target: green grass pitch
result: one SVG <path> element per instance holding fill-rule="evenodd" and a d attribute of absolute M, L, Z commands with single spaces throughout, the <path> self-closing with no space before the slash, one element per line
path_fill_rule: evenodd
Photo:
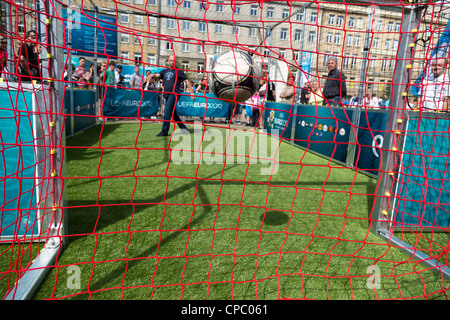
<path fill-rule="evenodd" d="M 173 164 L 171 149 L 178 145 L 174 139 L 157 137 L 161 124 L 108 122 L 104 126 L 98 125 L 68 140 L 66 150 L 67 176 L 65 180 L 67 199 L 68 243 L 33 299 L 155 299 L 221 299 L 342 299 L 346 300 L 421 298 L 442 289 L 441 278 L 370 232 L 370 218 L 376 185 L 375 179 L 312 154 L 284 142 L 279 144 L 279 167 L 275 175 L 260 175 L 262 164 L 237 163 L 201 164 Z M 4 245 L 0 259 L 1 271 L 11 270 L 11 258 L 18 249 Z M 379 268 L 378 288 L 370 287 L 370 268 L 373 264 Z M 0 279 L 0 292 L 3 296 L 13 275 L 5 271 Z M 73 285 L 73 265 L 77 268 L 80 278 L 79 288 Z M 225 140 L 227 131 L 220 129 Z M 198 149 L 192 140 L 192 151 Z"/>

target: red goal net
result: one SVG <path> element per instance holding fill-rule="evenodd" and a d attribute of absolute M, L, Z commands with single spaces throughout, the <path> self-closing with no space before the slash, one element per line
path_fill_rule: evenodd
<path fill-rule="evenodd" d="M 89 1 L 26 0 L 0 2 L 0 173 L 0 294 L 4 299 L 175 300 L 275 300 L 294 299 L 339 300 L 448 299 L 449 264 L 450 185 L 448 176 L 450 79 L 448 75 L 449 7 L 446 3 L 384 2 L 240 1 L 157 0 Z M 220 65 L 220 56 L 231 51 L 231 59 Z M 252 94 L 240 100 L 241 89 Z M 238 60 L 238 52 L 243 52 L 248 61 Z"/>

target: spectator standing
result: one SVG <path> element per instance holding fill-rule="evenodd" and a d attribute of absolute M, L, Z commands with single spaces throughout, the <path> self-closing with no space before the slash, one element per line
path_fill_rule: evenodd
<path fill-rule="evenodd" d="M 373 108 L 377 108 L 377 110 L 380 106 L 380 101 L 378 97 L 377 98 L 376 94 L 373 94 L 371 99 L 370 102 L 370 106 Z"/>
<path fill-rule="evenodd" d="M 181 93 L 180 86 L 183 81 L 186 84 L 192 100 L 196 98 L 191 84 L 183 70 L 175 69 L 175 56 L 171 55 L 168 60 L 169 67 L 163 70 L 158 74 L 154 75 L 162 80 L 162 85 L 164 89 L 165 106 L 164 111 L 164 119 L 161 132 L 156 136 L 168 136 L 171 120 L 175 121 L 183 132 L 189 133 L 188 129 L 181 120 L 176 111 L 176 105 Z"/>
<path fill-rule="evenodd" d="M 423 109 L 437 111 L 442 111 L 446 112 L 448 111 L 450 96 L 450 79 L 447 73 L 446 75 L 447 60 L 444 58 L 436 58 L 431 65 L 431 72 L 422 82 L 422 86 L 419 95 L 418 106 Z"/>
<path fill-rule="evenodd" d="M 104 84 L 108 86 L 112 86 L 115 85 L 115 70 L 116 64 L 114 61 L 110 61 L 108 67 L 101 76 L 101 77 L 104 81 Z"/>
<path fill-rule="evenodd" d="M 300 98 L 300 103 L 303 104 L 308 104 L 311 97 L 311 91 L 310 84 L 307 82 L 306 81 L 304 88 L 302 88 Z"/>
<path fill-rule="evenodd" d="M 22 42 L 19 50 L 18 57 L 19 56 L 17 70 L 18 68 L 19 79 L 22 81 L 30 82 L 34 80 L 40 82 L 40 64 L 38 52 L 37 47 L 36 49 L 37 41 L 36 43 L 37 35 L 34 30 L 31 30 L 26 33 L 26 40 Z"/>
<path fill-rule="evenodd" d="M 114 85 L 117 85 L 119 83 L 122 70 L 122 66 L 121 65 L 117 65 L 115 69 L 115 72 Z"/>
<path fill-rule="evenodd" d="M 324 100 L 323 105 L 329 104 L 330 105 L 342 105 L 342 100 L 347 94 L 347 90 L 345 82 L 346 78 L 344 74 L 338 70 L 338 63 L 336 58 L 332 57 L 327 62 L 327 67 L 329 71 L 323 90 Z"/>
<path fill-rule="evenodd" d="M 141 84 L 142 76 L 141 78 L 140 72 L 140 68 L 139 66 L 135 66 L 134 68 L 134 72 L 135 72 L 130 78 L 130 87 L 133 88 L 140 88 Z"/>
<path fill-rule="evenodd" d="M 291 103 L 293 102 L 294 94 L 294 85 L 295 77 L 291 74 L 288 75 L 287 83 L 285 87 L 282 92 L 281 91 L 280 98 L 283 100 L 281 101 L 287 103 Z"/>
<path fill-rule="evenodd" d="M 312 85 L 311 97 L 309 101 L 309 103 L 311 103 L 318 106 L 323 105 L 323 100 L 324 100 L 322 91 L 321 86 L 320 86 L 318 81 L 313 81 L 311 85 Z"/>
<path fill-rule="evenodd" d="M 78 79 L 77 85 L 81 88 L 87 88 L 90 80 L 91 75 L 93 75 L 93 70 L 90 69 L 88 72 L 85 67 L 86 63 L 86 59 L 84 57 L 80 57 L 79 60 L 79 64 L 75 70 L 75 74 Z"/>

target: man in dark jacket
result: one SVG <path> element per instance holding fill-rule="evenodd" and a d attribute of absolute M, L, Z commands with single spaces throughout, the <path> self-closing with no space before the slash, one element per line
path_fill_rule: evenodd
<path fill-rule="evenodd" d="M 346 78 L 344 74 L 337 68 L 338 64 L 336 58 L 332 57 L 327 61 L 327 65 L 329 72 L 328 76 L 323 89 L 323 94 L 325 99 L 323 101 L 323 106 L 328 104 L 333 105 L 341 105 L 343 98 L 347 95 L 347 91 L 345 82 Z"/>

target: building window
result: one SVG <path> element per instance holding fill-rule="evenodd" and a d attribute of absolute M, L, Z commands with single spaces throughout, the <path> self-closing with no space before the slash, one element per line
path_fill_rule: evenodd
<path fill-rule="evenodd" d="M 234 12 L 234 14 L 240 14 L 241 12 L 241 5 L 235 5 Z M 203 67 L 204 69 L 204 66 Z"/>
<path fill-rule="evenodd" d="M 282 19 L 287 19 L 289 16 L 289 9 L 283 9 L 282 14 Z"/>
<path fill-rule="evenodd" d="M 359 46 L 360 44 L 360 36 L 355 36 L 354 46 Z"/>
<path fill-rule="evenodd" d="M 341 36 L 340 34 L 335 34 L 334 39 L 334 43 L 336 44 L 340 44 Z"/>
<path fill-rule="evenodd" d="M 400 32 L 400 23 L 396 23 L 395 26 L 395 30 L 396 32 Z"/>
<path fill-rule="evenodd" d="M 390 49 L 391 44 L 391 40 L 389 39 L 388 38 L 385 42 L 384 50 L 385 49 L 387 50 Z"/>
<path fill-rule="evenodd" d="M 269 18 L 273 18 L 274 16 L 274 8 L 272 7 L 268 7 L 267 12 L 267 17 Z"/>
<path fill-rule="evenodd" d="M 328 23 L 330 24 L 334 24 L 335 15 L 329 15 Z"/>
<path fill-rule="evenodd" d="M 346 41 L 346 45 L 349 46 L 351 46 L 353 42 L 353 35 L 347 35 Z"/>
<path fill-rule="evenodd" d="M 175 0 L 167 0 L 167 5 L 170 7 L 174 7 L 175 5 Z"/>
<path fill-rule="evenodd" d="M 124 61 L 129 59 L 129 53 L 127 52 L 122 51 L 120 55 L 121 57 L 122 62 L 124 62 Z"/>
<path fill-rule="evenodd" d="M 148 54 L 147 61 L 148 63 L 153 65 L 156 64 L 156 55 L 154 54 Z"/>
<path fill-rule="evenodd" d="M 379 46 L 379 38 L 374 38 L 373 41 L 372 45 L 374 49 L 375 48 L 378 48 Z"/>
<path fill-rule="evenodd" d="M 355 19 L 354 17 L 350 17 L 348 21 L 348 26 L 350 27 L 354 27 L 355 25 Z"/>
<path fill-rule="evenodd" d="M 216 24 L 215 27 L 215 33 L 220 34 L 224 33 L 223 32 L 223 25 Z"/>
<path fill-rule="evenodd" d="M 129 14 L 121 14 L 120 17 L 120 21 L 121 23 L 125 23 L 128 24 L 129 22 Z"/>
<path fill-rule="evenodd" d="M 287 39 L 287 35 L 288 29 L 286 28 L 282 28 L 281 31 L 280 38 L 281 40 L 285 40 Z"/>
<path fill-rule="evenodd" d="M 206 22 L 199 22 L 199 32 L 206 32 Z"/>
<path fill-rule="evenodd" d="M 313 43 L 316 41 L 316 32 L 314 31 L 309 31 L 308 38 L 308 42 Z"/>
<path fill-rule="evenodd" d="M 327 33 L 326 42 L 327 43 L 332 43 L 333 34 L 331 33 Z"/>
<path fill-rule="evenodd" d="M 219 1 L 216 6 L 216 12 L 223 12 L 223 7 L 224 9 L 223 2 L 221 1 Z"/>
<path fill-rule="evenodd" d="M 393 22 L 389 22 L 387 27 L 387 31 L 393 31 L 394 29 L 394 23 Z"/>
<path fill-rule="evenodd" d="M 141 25 L 143 24 L 143 16 L 135 15 L 134 18 L 134 24 Z"/>
<path fill-rule="evenodd" d="M 191 22 L 189 21 L 184 20 L 183 23 L 183 30 L 185 30 L 189 31 L 191 28 Z"/>
<path fill-rule="evenodd" d="M 236 26 L 232 28 L 232 34 L 235 35 L 239 35 L 240 29 L 240 27 L 238 26 Z"/>
<path fill-rule="evenodd" d="M 343 62 L 343 66 L 344 68 L 348 68 L 349 66 L 349 54 L 347 53 L 344 54 Z"/>
<path fill-rule="evenodd" d="M 149 17 L 149 25 L 152 26 L 157 26 L 157 21 L 156 17 Z"/>
<path fill-rule="evenodd" d="M 182 51 L 185 52 L 189 52 L 190 50 L 190 44 L 187 40 L 186 42 L 183 42 L 182 45 Z"/>
<path fill-rule="evenodd" d="M 356 68 L 357 62 L 358 58 L 357 60 L 357 55 L 353 55 L 351 62 L 351 68 L 354 69 Z"/>
<path fill-rule="evenodd" d="M 300 29 L 296 29 L 294 35 L 294 40 L 296 41 L 300 41 L 301 39 L 301 31 Z"/>
<path fill-rule="evenodd" d="M 258 6 L 254 5 L 252 5 L 250 11 L 250 15 L 253 16 L 257 16 L 258 14 Z"/>
<path fill-rule="evenodd" d="M 249 37 L 256 37 L 256 28 L 249 28 Z"/>
<path fill-rule="evenodd" d="M 198 62 L 197 65 L 197 71 L 201 72 L 205 70 L 205 67 L 204 62 Z"/>
<path fill-rule="evenodd" d="M 191 7 L 191 0 L 184 0 L 183 3 L 183 7 L 187 9 L 190 9 Z"/>
<path fill-rule="evenodd" d="M 317 22 L 317 13 L 311 13 L 310 20 L 310 22 L 315 23 Z"/>
<path fill-rule="evenodd" d="M 336 21 L 336 25 L 338 26 L 342 26 L 344 21 L 344 17 L 342 16 L 337 16 Z"/>
<path fill-rule="evenodd" d="M 189 70 L 189 61 L 182 61 L 181 64 L 181 68 L 185 70 Z"/>
<path fill-rule="evenodd" d="M 156 39 L 152 37 L 149 37 L 147 43 L 147 44 L 152 46 L 156 45 Z"/>
<path fill-rule="evenodd" d="M 175 20 L 173 19 L 167 19 L 167 29 L 174 29 L 175 27 Z"/>
<path fill-rule="evenodd" d="M 375 25 L 375 29 L 377 30 L 381 30 L 382 24 L 382 20 L 377 20 Z"/>
<path fill-rule="evenodd" d="M 122 32 L 121 37 L 121 43 L 129 43 L 129 34 L 123 34 Z"/>
<path fill-rule="evenodd" d="M 141 53 L 135 53 L 134 55 L 134 59 L 135 61 L 140 63 L 141 61 L 142 63 L 142 57 Z"/>
<path fill-rule="evenodd" d="M 358 18 L 356 21 L 356 27 L 358 28 L 362 28 L 363 23 L 363 19 L 362 18 Z"/>

